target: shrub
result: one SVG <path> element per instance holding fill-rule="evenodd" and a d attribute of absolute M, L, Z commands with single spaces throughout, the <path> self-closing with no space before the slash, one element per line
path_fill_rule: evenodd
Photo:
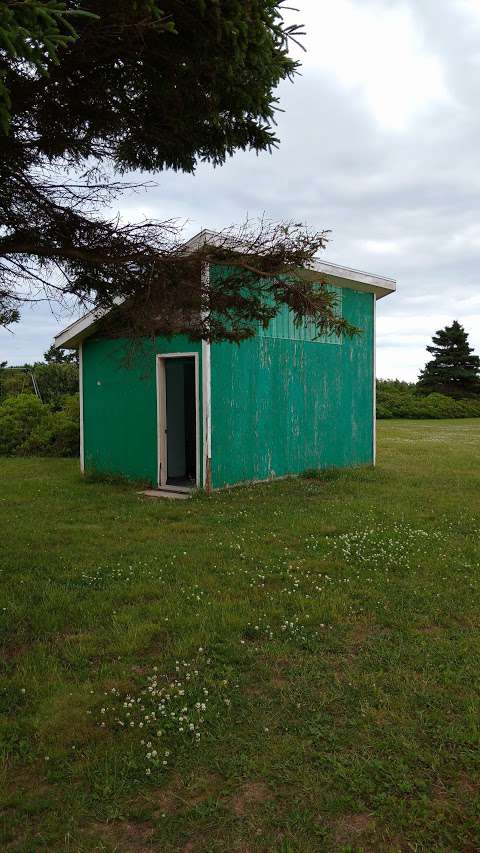
<path fill-rule="evenodd" d="M 423 419 L 461 418 L 480 417 L 480 397 L 459 400 L 437 393 L 432 393 L 427 395 L 419 393 L 415 384 L 397 381 L 384 381 L 380 380 L 377 384 L 377 406 L 376 413 L 378 419 L 399 418 Z"/>
<path fill-rule="evenodd" d="M 71 395 L 57 401 L 58 410 L 42 402 L 32 394 L 24 394 L 7 398 L 0 406 L 0 455 L 17 456 L 77 456 L 79 447 L 79 410 L 78 395 Z"/>
<path fill-rule="evenodd" d="M 43 417 L 46 407 L 33 394 L 21 394 L 14 397 L 7 398 L 0 407 L 0 455 L 15 455 L 29 435 Z"/>

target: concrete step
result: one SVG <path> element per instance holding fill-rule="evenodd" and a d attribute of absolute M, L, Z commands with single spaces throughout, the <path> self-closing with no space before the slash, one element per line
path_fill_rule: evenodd
<path fill-rule="evenodd" d="M 161 498 L 173 500 L 184 500 L 190 498 L 190 493 L 183 491 L 178 491 L 158 489 L 150 489 L 138 493 L 138 494 L 152 498 Z"/>

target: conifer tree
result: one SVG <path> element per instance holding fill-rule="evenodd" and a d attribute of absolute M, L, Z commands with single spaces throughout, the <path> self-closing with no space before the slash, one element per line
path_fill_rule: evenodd
<path fill-rule="evenodd" d="M 301 25 L 285 21 L 285 0 L 29 0 L 0 0 L 0 327 L 19 321 L 21 305 L 43 299 L 97 310 L 114 314 L 120 303 L 123 335 L 188 334 L 196 339 L 238 341 L 255 334 L 259 322 L 265 325 L 286 304 L 300 323 L 307 319 L 315 323 L 319 333 L 353 334 L 355 329 L 335 311 L 334 296 L 327 288 L 319 288 L 313 260 L 328 240 L 328 232 L 308 229 L 296 221 L 250 223 L 222 231 L 222 237 L 186 254 L 181 224 L 175 220 L 131 222 L 107 214 L 115 199 L 130 186 L 122 177 L 130 171 L 157 174 L 166 169 L 192 173 L 200 162 L 219 166 L 238 150 L 269 152 L 279 143 L 276 133 L 279 82 L 295 78 L 299 63 L 288 52 L 303 34 Z M 213 286 L 203 286 L 205 265 L 225 271 Z"/>
<path fill-rule="evenodd" d="M 44 361 L 48 364 L 78 364 L 78 351 L 75 350 L 71 351 L 60 350 L 53 343 L 44 354 Z"/>
<path fill-rule="evenodd" d="M 433 344 L 427 347 L 427 351 L 433 355 L 433 359 L 428 362 L 420 374 L 418 384 L 419 389 L 430 392 L 436 392 L 459 398 L 480 394 L 480 358 L 473 354 L 473 349 L 468 342 L 468 335 L 461 324 L 455 320 L 451 325 L 437 331 L 432 339 Z"/>

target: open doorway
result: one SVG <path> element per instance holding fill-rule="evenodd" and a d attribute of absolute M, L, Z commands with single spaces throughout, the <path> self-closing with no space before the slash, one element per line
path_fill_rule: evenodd
<path fill-rule="evenodd" d="M 194 488 L 198 483 L 198 407 L 197 358 L 196 354 L 175 354 L 158 357 L 159 387 L 159 481 L 160 487 L 183 490 Z"/>

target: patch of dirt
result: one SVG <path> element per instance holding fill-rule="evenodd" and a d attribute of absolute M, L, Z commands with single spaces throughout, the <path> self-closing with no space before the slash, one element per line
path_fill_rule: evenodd
<path fill-rule="evenodd" d="M 232 798 L 232 808 L 235 815 L 240 817 L 252 806 L 266 802 L 272 799 L 272 795 L 266 784 L 262 782 L 251 782 L 245 784 L 236 795 Z"/>
<path fill-rule="evenodd" d="M 463 811 L 463 804 L 459 800 L 472 798 L 478 796 L 479 784 L 477 780 L 473 780 L 468 774 L 462 771 L 459 774 L 455 782 L 451 781 L 446 784 L 440 779 L 436 780 L 432 787 L 432 804 L 434 807 L 449 808 L 459 812 Z"/>
<path fill-rule="evenodd" d="M 443 803 L 447 802 L 451 799 L 452 795 L 451 789 L 447 788 L 441 779 L 437 779 L 432 787 L 432 791 L 433 797 L 432 796 L 433 803 Z"/>
<path fill-rule="evenodd" d="M 45 781 L 39 781 L 40 775 L 44 769 L 39 767 L 38 770 L 38 778 L 32 779 L 32 773 L 25 771 L 16 771 L 12 779 L 8 778 L 4 780 L 4 788 L 3 786 L 4 795 L 11 796 L 18 796 L 19 792 L 26 797 L 32 794 L 36 797 L 40 795 L 46 797 L 56 790 L 55 785 L 49 783 Z M 6 807 L 9 805 L 7 800 Z"/>
<path fill-rule="evenodd" d="M 478 794 L 479 788 L 479 783 L 477 779 L 473 780 L 466 772 L 461 772 L 459 775 L 457 784 L 458 790 L 462 793 L 470 795 L 474 795 Z"/>
<path fill-rule="evenodd" d="M 87 641 L 92 640 L 92 634 L 84 632 L 63 632 L 55 634 L 53 638 L 53 642 L 57 643 Z"/>
<path fill-rule="evenodd" d="M 199 835 L 197 831 L 194 838 L 190 838 L 182 849 L 179 848 L 180 853 L 205 853 L 205 851 L 210 849 L 207 839 L 203 835 Z"/>
<path fill-rule="evenodd" d="M 248 686 L 245 688 L 245 692 L 248 696 L 257 698 L 264 695 L 265 692 L 263 688 L 258 686 Z"/>
<path fill-rule="evenodd" d="M 182 849 L 182 853 L 193 853 L 196 849 L 198 850 L 199 848 L 194 840 L 189 840 Z"/>
<path fill-rule="evenodd" d="M 375 828 L 375 822 L 372 816 L 367 813 L 353 814 L 345 815 L 336 820 L 333 827 L 334 840 L 339 845 L 348 843 L 353 839 Z"/>
<path fill-rule="evenodd" d="M 444 633 L 441 627 L 437 625 L 430 624 L 425 626 L 419 627 L 416 630 L 416 632 L 422 635 L 429 636 L 440 636 Z"/>
<path fill-rule="evenodd" d="M 287 658 L 280 658 L 273 660 L 271 682 L 275 687 L 282 687 L 289 682 L 289 675 L 292 670 L 292 662 Z"/>
<path fill-rule="evenodd" d="M 268 692 L 268 688 L 283 689 L 291 680 L 291 676 L 294 671 L 294 665 L 290 659 L 286 657 L 279 657 L 263 656 L 263 661 L 268 668 L 268 675 L 265 681 L 259 678 L 258 683 L 247 686 L 245 692 L 252 697 L 258 697 L 263 696 Z"/>
<path fill-rule="evenodd" d="M 148 823 L 133 823 L 125 821 L 113 821 L 108 823 L 95 823 L 92 828 L 93 832 L 104 841 L 113 847 L 113 850 L 119 853 L 149 853 L 154 848 L 152 842 L 152 837 L 155 831 L 154 827 Z"/>
<path fill-rule="evenodd" d="M 356 625 L 346 639 L 346 647 L 343 656 L 344 660 L 348 663 L 354 661 L 360 653 L 366 641 L 371 635 L 372 632 L 371 627 L 364 625 Z"/>
<path fill-rule="evenodd" d="M 349 659 L 355 658 L 361 649 L 367 639 L 371 634 L 371 628 L 365 625 L 357 625 L 349 636 L 348 645 L 349 650 L 347 656 Z"/>
<path fill-rule="evenodd" d="M 20 643 L 16 645 L 4 646 L 3 645 L 1 653 L 4 660 L 14 660 L 26 653 L 33 647 L 33 644 L 24 643 Z"/>
<path fill-rule="evenodd" d="M 165 814 L 173 814 L 190 809 L 204 802 L 210 796 L 221 790 L 221 779 L 213 774 L 209 775 L 193 788 L 189 788 L 177 773 L 163 788 L 149 792 L 145 799 L 154 809 L 153 814 L 155 818 Z"/>

